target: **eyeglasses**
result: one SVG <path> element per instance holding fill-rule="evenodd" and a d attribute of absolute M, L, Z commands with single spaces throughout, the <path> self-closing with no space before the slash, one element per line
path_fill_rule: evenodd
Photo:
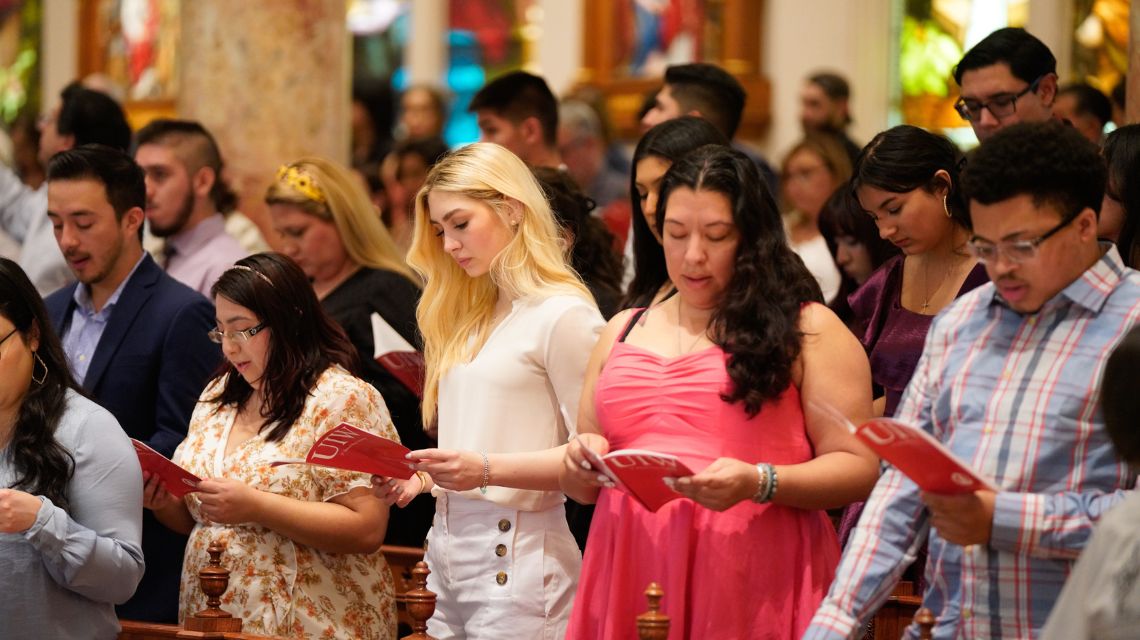
<path fill-rule="evenodd" d="M 0 340 L 0 345 L 1 345 L 14 335 L 17 331 L 17 329 L 14 329 L 6 335 L 1 339 Z"/>
<path fill-rule="evenodd" d="M 1078 217 L 1079 212 L 1065 218 L 1057 225 L 1037 238 L 1013 241 L 1004 241 L 995 243 L 976 237 L 970 239 L 967 244 L 968 251 L 981 263 L 992 263 L 997 261 L 999 254 L 1003 255 L 1011 262 L 1019 264 L 1032 260 L 1037 256 L 1039 247 L 1042 243 L 1065 227 Z"/>
<path fill-rule="evenodd" d="M 223 331 L 216 329 L 212 330 L 207 333 L 208 338 L 215 343 L 222 344 L 224 338 L 239 344 L 244 344 L 262 331 L 267 328 L 264 322 L 245 330 L 235 330 Z"/>
<path fill-rule="evenodd" d="M 1016 113 L 1016 103 L 1019 98 L 1031 92 L 1035 92 L 1041 82 L 1048 74 L 1040 76 L 1020 92 L 1014 93 L 999 94 L 984 102 L 963 98 L 959 98 L 954 107 L 963 119 L 967 121 L 974 121 L 981 118 L 983 109 L 988 109 L 995 118 L 1000 120 Z"/>

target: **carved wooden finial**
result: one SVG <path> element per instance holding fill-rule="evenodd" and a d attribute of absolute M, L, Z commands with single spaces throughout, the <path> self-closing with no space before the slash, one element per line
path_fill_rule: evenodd
<path fill-rule="evenodd" d="M 427 620 L 431 618 L 435 610 L 437 595 L 426 588 L 427 578 L 430 573 L 427 564 L 423 561 L 418 561 L 412 570 L 411 587 L 404 595 L 407 611 L 412 620 L 412 633 L 400 640 L 436 640 L 427 633 Z"/>
<path fill-rule="evenodd" d="M 670 620 L 669 616 L 660 613 L 660 602 L 663 596 L 663 591 L 657 582 L 651 582 L 645 592 L 649 607 L 647 612 L 637 616 L 637 626 L 640 640 L 666 640 L 669 634 Z"/>
<path fill-rule="evenodd" d="M 920 631 L 919 636 L 919 640 L 933 640 L 933 628 L 936 622 L 936 618 L 930 609 L 923 607 L 917 611 L 913 619 L 918 626 Z"/>
<path fill-rule="evenodd" d="M 221 556 L 225 550 L 225 545 L 214 539 L 207 549 L 209 560 L 206 566 L 201 569 L 198 574 L 202 591 L 207 597 L 207 608 L 184 620 L 183 628 L 188 631 L 207 632 L 241 632 L 242 620 L 221 609 L 221 597 L 228 587 L 230 571 L 221 565 Z"/>

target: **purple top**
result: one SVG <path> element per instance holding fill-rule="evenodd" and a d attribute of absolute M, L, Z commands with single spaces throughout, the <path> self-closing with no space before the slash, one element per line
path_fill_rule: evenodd
<path fill-rule="evenodd" d="M 901 302 L 904 256 L 900 255 L 888 260 L 858 289 L 849 296 L 848 301 L 854 313 L 855 325 L 863 330 L 860 340 L 869 356 L 873 382 L 884 389 L 886 399 L 885 416 L 892 416 L 914 372 L 924 347 L 926 336 L 934 316 L 917 313 L 902 307 Z M 956 298 L 989 281 L 983 265 L 979 262 L 970 272 L 957 293 Z"/>

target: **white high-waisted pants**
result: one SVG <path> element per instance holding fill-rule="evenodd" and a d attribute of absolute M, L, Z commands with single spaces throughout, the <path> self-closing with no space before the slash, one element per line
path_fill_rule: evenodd
<path fill-rule="evenodd" d="M 524 640 L 559 640 L 564 637 L 581 565 L 581 554 L 568 528 L 563 505 L 539 512 L 517 511 L 486 501 L 468 499 L 448 493 L 438 498 L 432 529 L 428 533 L 426 558 L 430 571 L 427 588 L 437 594 L 437 605 L 428 627 L 429 634 L 441 640 L 501 640 L 505 638 Z"/>

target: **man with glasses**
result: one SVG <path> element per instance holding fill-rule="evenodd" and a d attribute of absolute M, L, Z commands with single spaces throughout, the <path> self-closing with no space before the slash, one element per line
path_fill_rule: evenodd
<path fill-rule="evenodd" d="M 221 359 L 220 349 L 206 337 L 215 324 L 213 305 L 201 295 L 170 277 L 142 250 L 141 235 L 147 193 L 143 171 L 124 151 L 90 144 L 61 152 L 53 156 L 47 167 L 47 210 L 59 249 L 78 282 L 46 298 L 46 308 L 58 332 L 74 376 L 94 400 L 112 413 L 129 436 L 144 442 L 168 457 L 186 435 L 191 414 L 201 393 Z M 149 510 L 143 515 L 143 550 L 147 569 L 134 597 L 116 609 L 120 617 L 157 622 L 176 622 L 185 537 L 162 526 Z"/>
<path fill-rule="evenodd" d="M 1021 28 L 1003 28 L 994 32 L 979 42 L 965 54 L 954 71 L 954 77 L 960 88 L 960 98 L 954 106 L 963 119 L 969 121 L 977 137 L 983 144 L 995 133 L 1005 127 L 1021 122 L 1044 122 L 1053 118 L 1053 105 L 1057 91 L 1056 59 L 1046 45 Z"/>
<path fill-rule="evenodd" d="M 973 233 L 968 249 L 985 265 L 992 282 L 958 298 L 934 320 L 920 361 L 895 417 L 924 429 L 1001 490 L 955 495 L 926 494 L 897 470 L 889 467 L 880 478 L 847 547 L 831 589 L 804 638 L 845 638 L 875 612 L 926 539 L 930 539 L 923 604 L 937 615 L 934 638 L 1025 638 L 1038 636 L 1070 570 L 1099 518 L 1134 487 L 1134 475 L 1115 457 L 1098 403 L 1101 372 L 1112 347 L 1140 320 L 1140 273 L 1126 267 L 1112 244 L 1097 242 L 1096 221 L 1107 173 L 1095 145 L 1062 123 L 1020 123 L 1000 132 L 979 148 L 961 180 L 969 199 Z"/>

